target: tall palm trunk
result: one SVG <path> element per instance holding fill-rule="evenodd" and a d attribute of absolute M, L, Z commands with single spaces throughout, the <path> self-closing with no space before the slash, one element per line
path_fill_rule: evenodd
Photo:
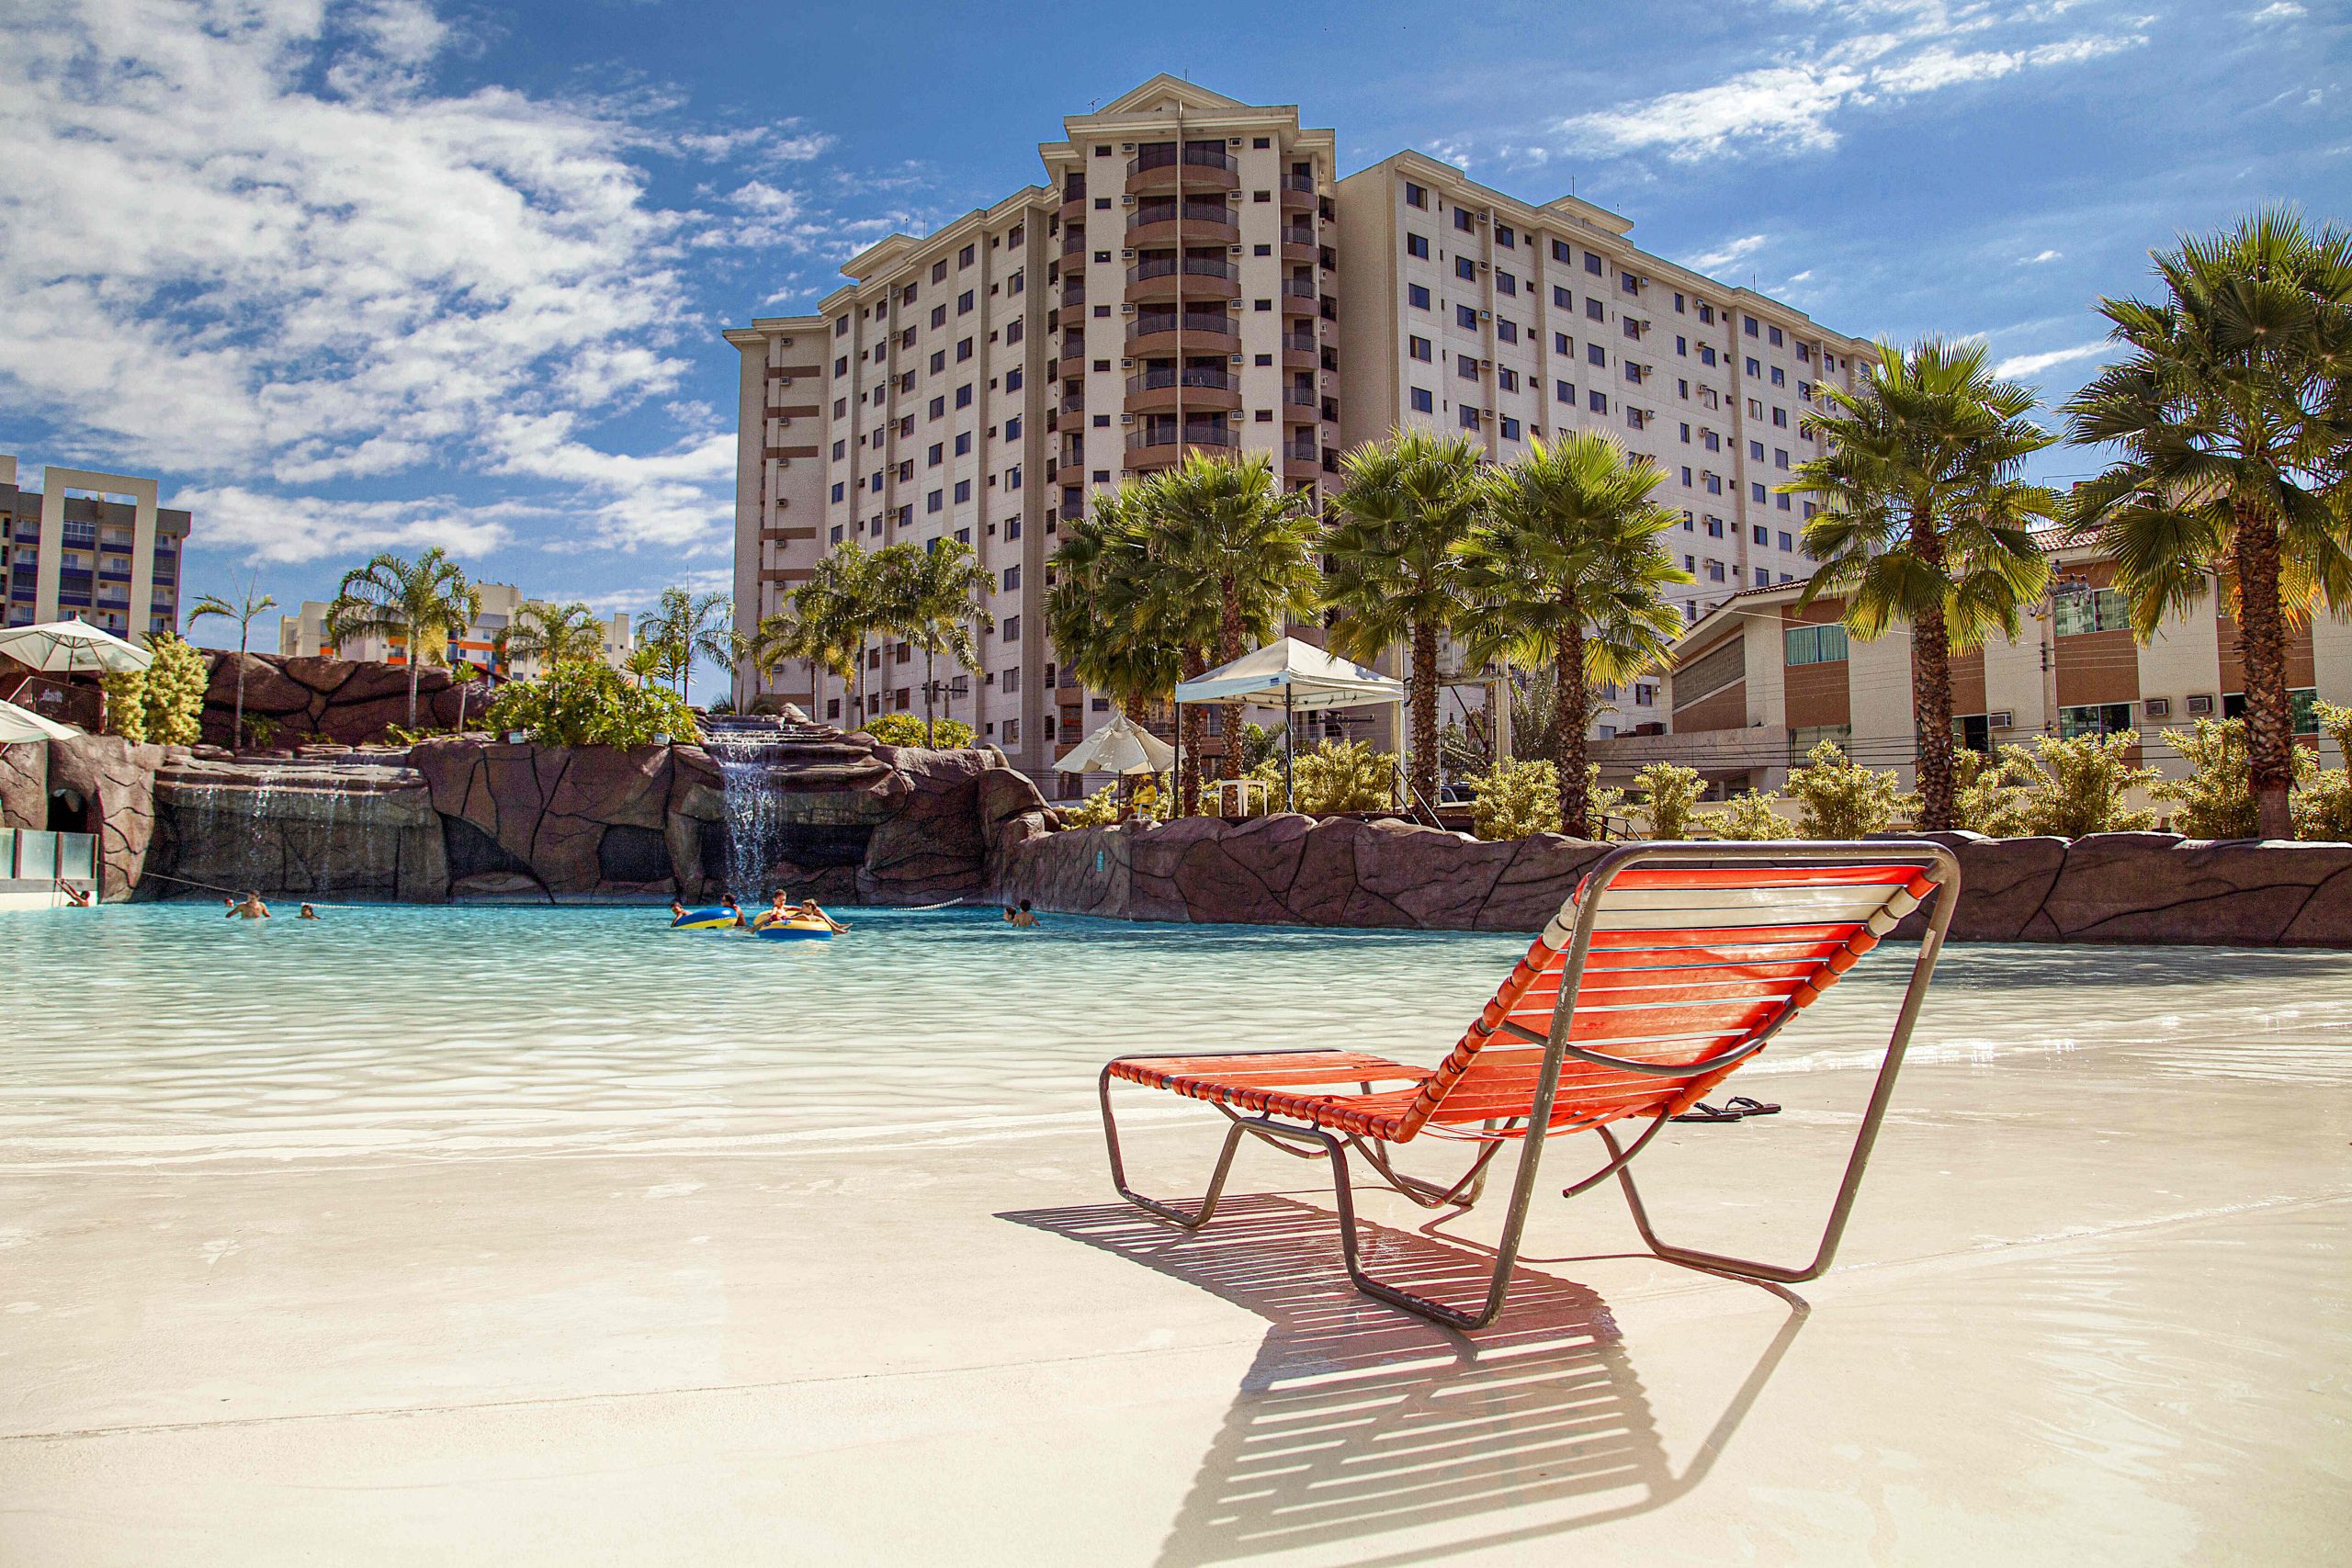
<path fill-rule="evenodd" d="M 1572 620 L 1562 632 L 1555 648 L 1555 759 L 1563 833 L 1572 838 L 1591 839 L 1586 733 L 1588 720 L 1583 626 Z"/>
<path fill-rule="evenodd" d="M 232 753 L 241 747 L 243 732 L 243 711 L 250 622 L 246 622 L 246 630 L 241 632 L 232 739 L 230 749 Z"/>
<path fill-rule="evenodd" d="M 1181 776 L 1177 783 L 1180 814 L 1189 816 L 1198 814 L 1207 716 L 1202 704 L 1186 705 L 1179 710 L 1180 744 L 1182 751 Z M 1208 665 L 1204 653 L 1196 647 L 1185 649 L 1182 667 L 1185 679 L 1193 679 L 1204 671 Z"/>
<path fill-rule="evenodd" d="M 924 683 L 925 713 L 924 720 L 927 749 L 935 748 L 934 710 L 933 654 L 930 647 L 925 647 L 925 680 Z"/>
<path fill-rule="evenodd" d="M 1434 802 L 1438 788 L 1438 632 L 1434 624 L 1424 622 L 1414 625 L 1410 655 L 1409 696 L 1411 714 L 1411 781 L 1413 789 L 1424 799 Z"/>
<path fill-rule="evenodd" d="M 412 730 L 416 728 L 419 676 L 421 656 L 418 637 L 412 628 L 406 650 L 407 678 L 407 728 Z"/>
<path fill-rule="evenodd" d="M 1928 831 L 1948 831 L 1953 825 L 1955 781 L 1951 716 L 1952 705 L 1948 624 L 1941 604 L 1921 609 L 1913 618 L 1912 673 L 1917 746 L 1917 779 L 1921 798 L 1919 827 Z M 1911 546 L 1924 566 L 1940 575 L 1945 566 L 1943 541 L 1924 512 L 1915 510 Z"/>
<path fill-rule="evenodd" d="M 1144 724 L 1147 709 L 1146 700 L 1140 693 L 1130 693 L 1122 702 L 1122 711 L 1126 718 L 1140 728 Z M 1116 797 L 1124 811 L 1131 804 L 1135 791 L 1134 775 L 1121 773 L 1115 778 Z M 1181 787 L 1180 780 L 1170 779 L 1171 787 Z"/>
<path fill-rule="evenodd" d="M 2239 644 L 2244 671 L 2250 781 L 2257 809 L 2258 832 L 2267 840 L 2292 837 L 2288 792 L 2292 781 L 2292 728 L 2286 674 L 2286 628 L 2280 592 L 2280 550 L 2276 524 L 2257 503 L 2241 500 L 2235 505 L 2234 570 L 2237 582 Z"/>

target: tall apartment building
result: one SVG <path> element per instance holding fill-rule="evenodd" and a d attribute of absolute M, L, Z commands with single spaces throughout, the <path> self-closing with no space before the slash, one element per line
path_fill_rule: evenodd
<path fill-rule="evenodd" d="M 481 614 L 450 644 L 455 656 L 481 668 L 494 667 L 501 678 L 528 679 L 540 672 L 536 658 L 498 658 L 499 641 L 526 605 L 542 602 L 526 599 L 514 584 L 486 582 L 476 584 L 481 597 Z M 340 658 L 401 664 L 407 656 L 403 637 L 375 634 L 348 637 L 331 646 L 325 631 L 330 606 L 326 602 L 304 601 L 297 614 L 279 617 L 279 653 L 288 656 L 314 657 L 330 652 Z M 602 624 L 602 653 L 606 661 L 619 668 L 635 646 L 628 615 L 616 613 Z"/>
<path fill-rule="evenodd" d="M 78 617 L 126 638 L 153 630 L 178 630 L 180 560 L 192 519 L 187 511 L 159 507 L 157 479 L 46 466 L 40 491 L 18 489 L 16 457 L 0 454 L 0 575 L 6 581 L 6 625 L 17 626 Z"/>
<path fill-rule="evenodd" d="M 1593 749 L 1606 777 L 1618 782 L 1650 761 L 1669 761 L 1697 769 L 1719 795 L 1777 788 L 1819 741 L 1833 740 L 1860 762 L 1896 772 L 1905 789 L 1915 784 L 1917 754 L 1909 629 L 1900 624 L 1872 642 L 1850 638 L 1842 624 L 1842 602 L 1826 595 L 1800 609 L 1800 584 L 1748 591 L 1715 606 L 1678 642 L 1669 680 L 1670 732 L 1620 736 Z M 1951 662 L 1955 739 L 1981 750 L 2045 736 L 2138 734 L 2140 761 L 2177 778 L 2188 771 L 2160 733 L 2244 712 L 2244 674 L 2233 622 L 2211 587 L 2197 608 L 2167 619 L 2144 645 L 2134 638 L 2110 563 L 2093 545 L 2063 543 L 2054 534 L 2046 542 L 2053 568 L 2052 592 L 2022 620 L 2021 635 L 1955 655 Z M 2352 706 L 2352 625 L 2317 615 L 2291 632 L 2286 659 L 2297 732 L 2339 766 L 2315 719 L 2316 700 Z"/>
<path fill-rule="evenodd" d="M 1801 575 L 1796 512 L 1768 487 L 1804 453 L 1799 415 L 1821 381 L 1847 379 L 1858 344 L 1754 292 L 1722 286 L 1643 253 L 1624 238 L 1629 222 L 1572 197 L 1532 208 L 1410 152 L 1338 180 L 1332 131 L 1302 127 L 1293 106 L 1249 106 L 1164 74 L 1064 126 L 1065 139 L 1039 146 L 1046 178 L 919 240 L 895 234 L 850 260 L 847 285 L 806 317 L 762 319 L 725 335 L 741 351 L 736 604 L 745 624 L 775 609 L 831 547 L 955 538 L 971 546 L 1000 587 L 979 674 L 945 679 L 936 703 L 1036 777 L 1108 713 L 1108 703 L 1059 680 L 1040 615 L 1059 522 L 1080 514 L 1091 491 L 1178 462 L 1187 450 L 1267 456 L 1292 488 L 1329 486 L 1346 446 L 1413 425 L 1472 431 L 1497 461 L 1558 430 L 1604 426 L 1667 470 L 1666 501 L 1688 518 L 1679 548 L 1698 578 L 1688 614 L 1749 583 Z M 739 670 L 737 701 L 773 694 L 836 723 L 859 722 L 855 688 L 796 665 L 763 685 Z M 923 708 L 921 658 L 887 641 L 865 650 L 864 713 Z"/>

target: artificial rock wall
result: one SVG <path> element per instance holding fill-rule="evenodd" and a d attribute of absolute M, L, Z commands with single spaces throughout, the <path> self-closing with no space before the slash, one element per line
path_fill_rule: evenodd
<path fill-rule="evenodd" d="M 1006 847 L 994 884 L 1001 899 L 1029 898 L 1039 909 L 1143 920 L 1536 931 L 1609 847 L 1548 835 L 1495 844 L 1400 822 L 1360 822 L 1283 815 L 1234 823 L 1202 818 L 1141 829 L 1126 827 L 1032 836 Z M 2352 845 L 2199 841 L 2167 834 L 2124 833 L 1996 840 L 1967 834 L 1934 835 L 1959 855 L 1963 886 L 1951 933 L 1955 940 L 2352 947 Z"/>

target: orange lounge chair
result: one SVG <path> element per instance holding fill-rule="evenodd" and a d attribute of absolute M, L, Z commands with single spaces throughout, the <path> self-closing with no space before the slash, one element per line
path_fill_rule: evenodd
<path fill-rule="evenodd" d="M 1102 1071 L 1101 1096 L 1113 1179 L 1122 1196 L 1189 1230 L 1210 1221 L 1242 1136 L 1250 1134 L 1303 1158 L 1331 1158 L 1345 1265 L 1356 1287 L 1375 1298 L 1452 1326 L 1477 1329 L 1493 1321 L 1503 1303 L 1546 1136 L 1597 1132 L 1611 1156 L 1599 1170 L 1563 1190 L 1572 1197 L 1616 1175 L 1644 1240 L 1661 1258 L 1758 1280 L 1794 1282 L 1816 1278 L 1832 1262 L 1958 897 L 1959 869 L 1950 851 L 1928 842 L 1631 844 L 1608 852 L 1529 949 L 1443 1062 L 1432 1070 L 1357 1052 L 1311 1050 L 1118 1057 Z M 1811 1262 L 1796 1269 L 1677 1247 L 1656 1235 L 1628 1166 L 1665 1125 L 1749 1059 L 1917 907 L 1932 905 L 1878 1077 L 1820 1244 Z M 1353 1149 L 1386 1185 L 1427 1208 L 1475 1204 L 1494 1154 L 1513 1141 L 1521 1150 L 1489 1289 L 1481 1307 L 1459 1310 L 1372 1278 L 1360 1264 L 1347 1151 Z M 1192 1213 L 1129 1188 L 1109 1092 L 1114 1078 L 1207 1101 L 1232 1122 L 1200 1208 Z M 1419 1137 L 1448 1138 L 1479 1145 L 1468 1170 L 1445 1187 L 1397 1172 L 1391 1151 Z M 1612 1123 L 1646 1116 L 1649 1124 L 1623 1144 Z"/>

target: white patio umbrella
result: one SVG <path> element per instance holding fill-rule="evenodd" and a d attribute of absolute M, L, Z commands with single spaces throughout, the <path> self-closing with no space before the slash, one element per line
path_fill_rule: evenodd
<path fill-rule="evenodd" d="M 1055 762 L 1056 770 L 1076 773 L 1108 773 L 1121 775 L 1155 774 L 1170 767 L 1176 757 L 1173 749 L 1124 714 L 1119 714 L 1088 736 L 1069 754 Z"/>
<path fill-rule="evenodd" d="M 1380 704 L 1402 704 L 1407 694 L 1403 684 L 1369 668 L 1334 656 L 1292 637 L 1286 637 L 1178 685 L 1174 694 L 1175 704 L 1248 702 L 1282 706 L 1285 714 L 1283 760 L 1286 810 L 1292 807 L 1292 716 L 1296 713 Z"/>
<path fill-rule="evenodd" d="M 80 732 L 72 727 L 55 722 L 28 709 L 7 702 L 0 702 L 0 744 L 72 739 Z"/>
<path fill-rule="evenodd" d="M 147 669 L 152 662 L 153 653 L 100 628 L 75 618 L 0 630 L 0 652 L 36 671 L 47 673 L 102 673 Z M 101 721 L 103 725 L 104 697 L 101 694 Z M 26 682 L 19 682 L 16 691 L 21 691 Z"/>

